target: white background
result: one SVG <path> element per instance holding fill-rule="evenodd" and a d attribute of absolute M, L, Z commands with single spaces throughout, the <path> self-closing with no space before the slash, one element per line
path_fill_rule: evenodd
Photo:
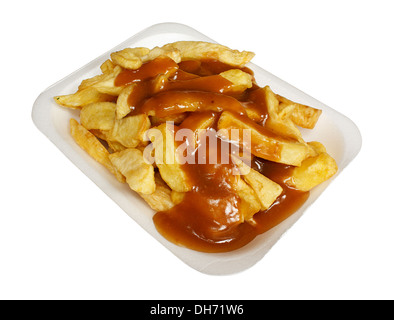
<path fill-rule="evenodd" d="M 232 1 L 86 1 L 15 1 L 1 1 L 0 8 L 1 45 L 0 58 L 1 117 L 0 240 L 0 299 L 394 299 L 393 139 L 394 93 L 394 50 L 393 43 L 394 25 L 392 1 Z M 360 154 L 333 182 L 316 202 L 259 263 L 244 272 L 229 276 L 208 276 L 193 270 L 174 256 L 142 229 L 60 152 L 31 122 L 31 109 L 35 99 L 44 89 L 151 24 L 169 21 L 187 24 L 219 42 L 231 47 L 256 52 L 254 63 L 349 117 L 357 124 L 363 137 L 363 144 Z"/>

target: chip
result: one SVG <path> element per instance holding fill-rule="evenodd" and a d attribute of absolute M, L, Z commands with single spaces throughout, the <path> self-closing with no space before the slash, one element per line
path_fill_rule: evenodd
<path fill-rule="evenodd" d="M 117 65 L 123 68 L 128 69 L 137 69 L 142 66 L 142 62 L 141 57 L 146 55 L 151 51 L 147 48 L 141 47 L 137 47 L 139 48 L 126 48 L 120 51 L 112 53 L 111 56 L 112 61 Z"/>
<path fill-rule="evenodd" d="M 248 166 L 241 160 L 234 156 L 232 158 L 241 172 L 243 178 L 249 185 L 253 189 L 257 196 L 259 201 L 260 201 L 261 209 L 264 210 L 268 209 L 282 192 L 283 190 L 281 186 Z"/>
<path fill-rule="evenodd" d="M 301 191 L 308 191 L 332 177 L 336 173 L 338 169 L 337 165 L 335 161 L 331 156 L 324 152 L 316 156 L 310 157 L 302 162 L 301 166 L 295 168 L 290 178 L 287 182 L 289 185 Z"/>
<path fill-rule="evenodd" d="M 292 121 L 291 116 L 295 105 L 289 105 L 284 108 L 279 109 L 279 101 L 268 85 L 263 88 L 258 89 L 252 93 L 252 98 L 257 100 L 264 104 L 267 110 L 268 116 L 266 121 L 265 126 L 272 131 L 281 136 L 290 138 L 298 140 L 300 142 L 304 142 L 301 133 Z"/>
<path fill-rule="evenodd" d="M 121 85 L 120 87 L 115 85 L 115 80 L 122 70 L 122 68 L 118 66 L 116 66 L 111 72 L 103 74 L 97 82 L 93 83 L 90 87 L 95 89 L 101 93 L 110 95 L 117 96 L 121 93 L 122 89 Z"/>
<path fill-rule="evenodd" d="M 304 128 L 310 129 L 314 128 L 323 110 L 318 109 L 308 106 L 297 103 L 294 102 L 277 94 L 276 97 L 281 102 L 280 108 L 283 108 L 289 105 L 294 105 L 294 108 L 291 114 L 291 120 L 297 125 Z"/>
<path fill-rule="evenodd" d="M 118 97 L 116 107 L 116 119 L 121 119 L 131 112 L 131 108 L 128 101 L 130 95 L 133 91 L 138 85 L 137 83 L 133 83 L 123 88 Z"/>
<path fill-rule="evenodd" d="M 109 158 L 114 167 L 126 177 L 126 181 L 132 190 L 144 194 L 151 194 L 156 191 L 156 186 L 154 176 L 154 169 L 152 164 L 146 163 L 144 159 L 143 154 L 140 150 L 130 148 L 116 153 L 110 154 Z"/>
<path fill-rule="evenodd" d="M 155 174 L 156 189 L 153 193 L 148 195 L 139 192 L 139 194 L 147 203 L 153 210 L 157 212 L 166 211 L 170 209 L 175 205 L 172 199 L 171 195 L 172 191 L 168 186 L 162 179 L 159 174 Z"/>
<path fill-rule="evenodd" d="M 239 69 L 231 69 L 224 72 L 220 72 L 220 76 L 232 82 L 233 84 L 231 88 L 232 91 L 238 92 L 242 92 L 247 89 L 252 87 L 253 83 L 252 82 L 253 78 L 250 74 L 243 71 Z"/>
<path fill-rule="evenodd" d="M 177 148 L 175 141 L 175 126 L 172 127 L 167 124 L 162 124 L 154 129 L 147 130 L 147 137 L 151 140 L 154 147 L 155 162 L 160 172 L 162 178 L 172 190 L 179 192 L 186 192 L 190 191 L 192 187 L 186 173 L 183 169 L 179 157 L 180 155 L 176 152 Z"/>
<path fill-rule="evenodd" d="M 226 111 L 224 111 L 219 119 L 218 124 L 219 134 L 221 138 L 231 141 L 241 145 L 248 150 L 255 156 L 272 161 L 295 166 L 300 166 L 302 162 L 309 154 L 309 148 L 305 143 L 301 143 L 293 139 L 288 139 L 275 135 L 270 131 L 252 121 L 246 117 L 240 117 L 233 113 Z M 250 141 L 244 140 L 244 130 L 246 136 L 250 137 Z M 232 130 L 238 133 L 235 137 Z"/>
<path fill-rule="evenodd" d="M 80 115 L 80 119 L 81 123 L 86 129 L 110 130 L 114 127 L 115 121 L 115 116 L 116 104 L 109 102 L 97 102 L 99 103 L 94 103 L 84 106 L 81 110 Z"/>
<path fill-rule="evenodd" d="M 82 107 L 92 103 L 100 102 L 113 101 L 114 97 L 110 95 L 102 93 L 97 90 L 93 88 L 87 87 L 87 88 L 80 90 L 73 94 L 57 96 L 53 98 L 59 105 L 73 109 L 81 109 Z"/>
<path fill-rule="evenodd" d="M 104 166 L 112 173 L 114 174 L 118 181 L 122 182 L 126 181 L 124 177 L 112 164 L 109 158 L 109 153 L 96 137 L 74 119 L 70 119 L 70 131 L 72 136 L 78 145 L 88 153 L 91 157 Z"/>
<path fill-rule="evenodd" d="M 240 197 L 241 201 L 239 209 L 240 212 L 244 221 L 248 221 L 252 220 L 254 214 L 260 211 L 262 208 L 258 198 L 254 190 L 243 180 L 238 176 L 236 180 L 236 185 L 235 183 L 234 188 L 238 196 Z"/>
<path fill-rule="evenodd" d="M 251 60 L 254 56 L 254 52 L 233 50 L 225 46 L 213 43 L 196 41 L 180 41 L 171 43 L 161 47 L 166 50 L 171 50 L 175 49 L 179 50 L 182 60 L 195 59 L 201 60 L 206 59 L 214 59 L 227 64 L 234 66 L 243 66 Z"/>
<path fill-rule="evenodd" d="M 108 139 L 119 143 L 128 148 L 133 148 L 138 146 L 143 140 L 143 136 L 145 132 L 150 128 L 150 122 L 149 117 L 143 114 L 131 116 L 115 121 L 112 129 L 109 133 Z"/>

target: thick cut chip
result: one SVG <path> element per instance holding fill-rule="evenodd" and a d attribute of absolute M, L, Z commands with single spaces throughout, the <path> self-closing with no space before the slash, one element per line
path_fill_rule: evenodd
<path fill-rule="evenodd" d="M 322 110 L 299 104 L 295 104 L 295 107 L 292 113 L 291 118 L 294 123 L 299 126 L 305 128 L 309 129 L 313 129 L 315 126 L 322 112 Z"/>
<path fill-rule="evenodd" d="M 126 181 L 124 177 L 112 164 L 109 158 L 109 153 L 107 150 L 94 135 L 81 125 L 74 119 L 70 119 L 70 131 L 72 136 L 78 145 L 87 152 L 90 156 L 101 164 L 105 166 L 110 172 L 114 174 L 118 181 L 122 182 Z"/>
<path fill-rule="evenodd" d="M 154 169 L 152 165 L 145 162 L 143 154 L 140 150 L 136 149 L 124 149 L 126 150 L 109 155 L 109 158 L 115 168 L 116 168 L 126 177 L 126 181 L 132 190 L 144 194 L 152 194 L 156 190 L 156 186 L 154 176 Z"/>
<path fill-rule="evenodd" d="M 113 71 L 116 65 L 109 59 L 107 59 L 100 67 L 100 68 L 103 74 L 104 73 L 109 73 Z"/>
<path fill-rule="evenodd" d="M 186 113 L 182 113 L 178 114 L 175 114 L 170 116 L 162 117 L 152 116 L 150 117 L 152 126 L 157 126 L 163 123 L 170 122 L 172 122 L 177 125 L 181 124 L 187 117 L 189 115 Z"/>
<path fill-rule="evenodd" d="M 278 196 L 282 193 L 283 189 L 280 185 L 261 174 L 255 170 L 251 168 L 238 158 L 233 156 L 232 158 L 235 163 L 240 171 L 244 179 L 257 195 L 261 205 L 262 210 L 266 210 L 274 203 Z"/>
<path fill-rule="evenodd" d="M 191 190 L 192 186 L 187 177 L 186 173 L 182 168 L 180 156 L 176 151 L 177 147 L 175 140 L 175 127 L 164 123 L 147 131 L 147 136 L 152 143 L 154 148 L 155 162 L 163 179 L 172 190 L 180 192 L 187 192 Z"/>
<path fill-rule="evenodd" d="M 88 130 L 95 136 L 100 139 L 106 141 L 107 139 L 108 133 L 109 132 L 105 130 L 93 129 Z"/>
<path fill-rule="evenodd" d="M 312 141 L 307 143 L 314 151 L 316 154 L 317 155 L 321 153 L 327 152 L 325 146 L 320 142 L 316 141 Z"/>
<path fill-rule="evenodd" d="M 117 100 L 116 113 L 116 119 L 121 119 L 131 112 L 131 109 L 129 104 L 128 101 L 130 95 L 138 85 L 135 83 L 133 83 L 123 88 L 119 95 Z"/>
<path fill-rule="evenodd" d="M 111 102 L 100 102 L 98 103 L 94 103 L 84 106 L 81 110 L 80 115 L 80 119 L 81 123 L 85 128 L 89 130 L 93 129 L 104 130 L 110 130 L 114 127 L 115 117 L 116 104 Z"/>
<path fill-rule="evenodd" d="M 156 190 L 152 194 L 148 195 L 140 193 L 139 194 L 147 203 L 154 211 L 158 212 L 162 211 L 166 211 L 170 209 L 175 205 L 171 197 L 172 192 L 171 190 L 162 179 L 158 173 L 156 173 L 155 176 Z"/>
<path fill-rule="evenodd" d="M 262 115 L 260 111 L 254 108 L 249 108 L 247 102 L 246 104 L 245 111 L 247 116 L 252 120 L 257 123 L 261 123 L 262 119 Z M 245 107 L 245 104 L 244 105 Z"/>
<path fill-rule="evenodd" d="M 117 100 L 116 117 L 117 119 L 121 119 L 124 117 L 137 107 L 143 100 L 149 96 L 153 95 L 164 89 L 165 85 L 168 81 L 169 74 L 159 74 L 159 75 L 149 80 L 139 82 L 135 82 L 128 85 L 122 89 Z"/>
<path fill-rule="evenodd" d="M 126 48 L 120 51 L 111 53 L 111 57 L 112 61 L 117 65 L 123 67 L 121 68 L 130 69 L 138 69 L 142 64 L 141 57 L 146 55 L 151 51 L 147 48 L 142 47 L 138 47 L 136 48 Z"/>
<path fill-rule="evenodd" d="M 90 85 L 91 88 L 93 88 L 102 93 L 111 95 L 116 96 L 118 96 L 121 92 L 123 88 L 122 86 L 116 86 L 115 84 L 115 80 L 116 78 L 122 70 L 122 68 L 118 66 L 116 66 L 111 72 L 100 75 L 98 81 L 95 82 Z"/>
<path fill-rule="evenodd" d="M 175 48 L 166 48 L 156 47 L 151 50 L 147 48 L 141 47 L 139 48 L 127 48 L 117 52 L 111 53 L 111 58 L 114 63 L 126 69 L 134 70 L 140 68 L 142 64 L 146 62 L 151 61 L 160 56 L 166 56 L 178 63 L 181 61 L 181 56 L 179 51 Z"/>
<path fill-rule="evenodd" d="M 237 92 L 241 92 L 247 89 L 252 87 L 253 83 L 252 82 L 253 78 L 250 74 L 243 71 L 239 69 L 231 69 L 224 72 L 220 73 L 220 76 L 232 82 L 231 90 Z"/>
<path fill-rule="evenodd" d="M 231 49 L 225 46 L 213 43 L 197 41 L 179 41 L 177 42 L 171 43 L 163 46 L 162 49 L 168 50 L 175 49 L 179 50 L 182 60 L 195 59 L 214 59 L 227 64 L 234 66 L 243 66 L 251 60 L 254 56 L 254 52 L 244 51 L 240 52 L 240 51 Z"/>
<path fill-rule="evenodd" d="M 122 68 L 118 66 L 113 64 L 113 67 L 110 66 L 111 61 L 107 59 L 106 66 L 108 67 L 102 67 L 106 70 L 103 74 L 97 75 L 91 78 L 86 79 L 82 81 L 77 90 L 82 90 L 88 88 L 96 88 L 100 92 L 105 93 L 116 96 L 120 92 L 121 88 L 115 87 L 114 81 L 117 76 L 122 70 Z"/>
<path fill-rule="evenodd" d="M 264 104 L 268 114 L 268 117 L 265 123 L 265 126 L 279 135 L 295 139 L 301 142 L 304 142 L 300 130 L 296 127 L 291 118 L 292 113 L 295 105 L 289 105 L 285 108 L 279 109 L 279 101 L 276 96 L 272 91 L 269 86 L 265 86 L 264 88 L 260 88 L 251 93 L 251 97 L 260 103 Z"/>
<path fill-rule="evenodd" d="M 201 136 L 207 129 L 211 128 L 217 119 L 219 114 L 214 112 L 198 112 L 196 113 L 192 113 L 183 121 L 179 127 L 181 129 L 188 129 L 189 131 L 184 132 L 188 134 L 186 135 L 191 145 L 194 141 L 194 145 L 196 148 L 200 140 Z"/>
<path fill-rule="evenodd" d="M 112 141 L 110 140 L 106 137 L 105 139 L 108 145 L 110 153 L 113 153 L 122 151 L 126 149 L 128 149 L 120 143 L 116 141 Z"/>
<path fill-rule="evenodd" d="M 142 62 L 144 63 L 148 61 L 154 60 L 156 58 L 160 56 L 166 56 L 170 58 L 177 63 L 181 62 L 181 55 L 179 50 L 175 48 L 170 48 L 154 47 L 149 53 L 144 56 L 141 57 Z"/>
<path fill-rule="evenodd" d="M 185 194 L 184 192 L 178 192 L 173 190 L 171 193 L 171 198 L 174 204 L 176 205 L 182 202 L 184 198 Z"/>
<path fill-rule="evenodd" d="M 303 161 L 300 167 L 294 168 L 291 178 L 287 182 L 290 186 L 295 188 L 301 191 L 308 191 L 316 186 L 332 177 L 336 173 L 338 169 L 337 165 L 335 161 L 331 156 L 324 152 L 314 157 L 311 157 Z"/>
<path fill-rule="evenodd" d="M 277 94 L 276 95 L 277 99 L 279 100 L 280 104 L 279 108 L 281 109 L 289 105 L 294 105 L 294 108 L 291 114 L 291 120 L 297 125 L 304 128 L 310 129 L 314 128 L 323 110 L 318 109 L 294 102 Z"/>
<path fill-rule="evenodd" d="M 144 133 L 150 128 L 150 124 L 149 117 L 143 114 L 139 114 L 141 115 L 130 116 L 116 121 L 112 129 L 109 134 L 108 138 L 109 140 L 118 142 L 124 146 L 128 148 L 133 148 L 138 146 L 143 140 Z"/>
<path fill-rule="evenodd" d="M 254 214 L 258 212 L 262 209 L 258 198 L 254 190 L 246 183 L 242 180 L 240 176 L 237 176 L 236 181 L 234 186 L 233 186 L 237 194 L 241 200 L 239 207 L 239 209 L 244 221 L 248 221 L 252 219 Z"/>
<path fill-rule="evenodd" d="M 62 106 L 74 109 L 79 109 L 89 104 L 97 102 L 113 101 L 114 100 L 113 96 L 106 94 L 100 92 L 93 88 L 87 88 L 80 90 L 73 94 L 59 96 L 53 97 L 56 103 Z"/>
<path fill-rule="evenodd" d="M 309 148 L 309 156 L 306 158 L 313 157 L 314 157 L 322 153 L 325 153 L 326 151 L 326 150 L 325 146 L 321 143 L 316 141 L 311 141 L 313 142 L 308 142 L 307 144 Z"/>
<path fill-rule="evenodd" d="M 89 78 L 82 80 L 81 84 L 79 85 L 78 90 L 83 90 L 87 88 L 91 87 L 95 84 L 103 80 L 107 77 L 107 74 L 100 74 L 90 78 Z"/>
<path fill-rule="evenodd" d="M 309 154 L 310 147 L 305 143 L 301 143 L 293 139 L 287 139 L 277 135 L 252 121 L 249 118 L 240 116 L 228 111 L 224 111 L 218 121 L 218 134 L 221 138 L 238 144 L 256 156 L 272 161 L 295 166 L 300 166 L 302 162 Z"/>

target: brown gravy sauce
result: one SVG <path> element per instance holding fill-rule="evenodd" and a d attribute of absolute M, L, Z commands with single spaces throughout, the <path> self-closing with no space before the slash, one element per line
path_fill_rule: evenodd
<path fill-rule="evenodd" d="M 252 160 L 252 167 L 259 172 L 282 186 L 283 192 L 269 209 L 254 214 L 255 225 L 243 221 L 239 210 L 241 201 L 233 187 L 236 177 L 233 173 L 236 166 L 230 161 L 222 164 L 221 147 L 227 143 L 217 138 L 215 150 L 207 143 L 200 143 L 194 153 L 195 164 L 186 164 L 182 166 L 193 186 L 192 190 L 186 193 L 182 202 L 167 211 L 157 212 L 153 218 L 157 230 L 169 241 L 194 250 L 206 252 L 227 252 L 243 247 L 257 236 L 277 225 L 299 209 L 309 196 L 309 192 L 302 192 L 288 187 L 285 182 L 293 167 L 257 158 Z M 237 98 L 231 95 L 231 83 L 217 74 L 235 67 L 213 60 L 193 60 L 183 61 L 177 64 L 169 58 L 160 57 L 142 65 L 138 70 L 123 70 L 114 81 L 118 87 L 136 83 L 138 87 L 128 101 L 132 115 L 143 113 L 163 118 L 187 112 L 191 114 L 180 124 L 180 128 L 195 129 L 196 123 L 210 117 L 216 119 L 209 128 L 216 129 L 216 122 L 223 110 L 229 110 L 244 119 L 246 108 L 251 108 L 258 117 L 254 121 L 263 131 L 268 114 L 263 97 L 259 93 L 257 84 Z M 214 151 L 217 156 L 217 164 L 198 163 L 199 153 L 203 151 L 208 155 Z M 240 68 L 244 71 L 254 75 L 249 68 Z M 159 75 L 165 75 L 161 79 L 159 84 L 157 80 Z"/>

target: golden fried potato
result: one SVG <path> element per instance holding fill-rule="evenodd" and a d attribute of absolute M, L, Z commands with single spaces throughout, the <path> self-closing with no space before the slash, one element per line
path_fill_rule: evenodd
<path fill-rule="evenodd" d="M 89 130 L 93 135 L 102 140 L 105 141 L 107 140 L 108 132 L 110 131 L 105 130 L 93 129 L 89 129 Z"/>
<path fill-rule="evenodd" d="M 186 192 L 191 190 L 192 186 L 187 176 L 180 163 L 179 154 L 176 153 L 176 148 L 174 128 L 167 124 L 162 124 L 147 131 L 147 136 L 152 143 L 154 148 L 155 162 L 160 172 L 162 178 L 172 190 L 179 192 Z"/>
<path fill-rule="evenodd" d="M 138 69 L 142 64 L 141 57 L 146 55 L 149 53 L 150 49 L 142 47 L 139 47 L 135 48 L 126 48 L 120 51 L 111 53 L 111 58 L 113 62 L 114 63 L 119 66 L 126 69 Z"/>
<path fill-rule="evenodd" d="M 92 103 L 99 102 L 113 101 L 113 96 L 106 94 L 100 92 L 93 88 L 87 88 L 80 90 L 73 94 L 57 96 L 54 99 L 56 103 L 62 106 L 74 109 L 79 109 L 87 105 Z"/>
<path fill-rule="evenodd" d="M 184 198 L 185 194 L 184 192 L 179 192 L 172 190 L 171 194 L 171 198 L 172 202 L 176 205 L 182 202 Z"/>
<path fill-rule="evenodd" d="M 160 174 L 156 173 L 155 176 L 156 189 L 153 193 L 148 195 L 140 193 L 139 194 L 147 203 L 154 211 L 158 212 L 162 211 L 166 211 L 170 209 L 175 205 L 171 197 L 172 192 L 170 188 L 166 184 L 160 176 Z"/>
<path fill-rule="evenodd" d="M 221 73 L 219 75 L 233 83 L 231 90 L 237 92 L 241 92 L 247 89 L 252 87 L 253 83 L 252 82 L 253 78 L 250 74 L 243 71 L 239 69 L 231 69 Z"/>
<path fill-rule="evenodd" d="M 118 120 L 116 120 L 112 129 L 109 134 L 108 138 L 109 140 L 118 142 L 124 146 L 128 148 L 133 148 L 138 146 L 143 140 L 143 136 L 146 130 L 150 129 L 150 124 L 149 117 L 143 114 L 131 116 Z"/>
<path fill-rule="evenodd" d="M 171 72 L 164 74 L 160 74 L 152 79 L 145 82 L 138 82 L 132 83 L 124 87 L 120 93 L 117 100 L 116 118 L 121 119 L 131 112 L 138 104 L 148 96 L 157 93 L 165 88 L 165 83 L 167 83 Z"/>
<path fill-rule="evenodd" d="M 289 105 L 284 108 L 280 110 L 279 107 L 279 101 L 276 96 L 272 91 L 268 85 L 263 88 L 261 88 L 252 93 L 252 95 L 260 95 L 259 99 L 265 99 L 265 104 L 267 109 L 268 115 L 265 125 L 268 128 L 279 135 L 295 139 L 300 142 L 304 142 L 300 130 L 296 127 L 291 118 L 292 113 L 295 105 Z"/>
<path fill-rule="evenodd" d="M 318 155 L 318 154 L 327 152 L 325 146 L 320 142 L 316 141 L 312 141 L 307 143 L 314 151 L 316 154 L 314 155 Z"/>
<path fill-rule="evenodd" d="M 291 114 L 291 119 L 293 123 L 301 127 L 309 129 L 313 129 L 315 126 L 322 112 L 322 110 L 311 107 L 294 102 L 277 94 L 276 95 L 277 99 L 279 100 L 280 104 L 279 108 L 281 109 L 289 105 L 294 105 L 294 108 Z"/>
<path fill-rule="evenodd" d="M 158 57 L 161 56 L 166 56 L 170 58 L 176 62 L 177 63 L 181 62 L 181 55 L 179 50 L 175 48 L 168 48 L 154 47 L 149 53 L 144 56 L 141 57 L 142 62 L 146 63 L 145 62 L 153 60 Z"/>
<path fill-rule="evenodd" d="M 95 84 L 103 80 L 107 77 L 107 74 L 100 74 L 93 77 L 82 80 L 78 88 L 79 92 L 81 90 L 87 89 L 85 88 L 90 88 Z"/>
<path fill-rule="evenodd" d="M 116 104 L 111 102 L 100 102 L 94 103 L 84 106 L 81 110 L 80 115 L 80 122 L 85 128 L 89 130 L 93 129 L 104 130 L 110 130 L 113 128 L 115 121 L 115 116 Z"/>
<path fill-rule="evenodd" d="M 170 122 L 172 122 L 177 125 L 181 124 L 187 117 L 188 116 L 187 113 L 178 113 L 180 114 L 176 114 L 169 116 L 163 117 L 151 116 L 150 118 L 152 127 L 157 126 L 163 123 Z"/>
<path fill-rule="evenodd" d="M 101 70 L 103 74 L 113 72 L 114 69 L 116 65 L 109 59 L 107 59 L 100 67 Z"/>
<path fill-rule="evenodd" d="M 314 157 L 322 153 L 326 152 L 326 150 L 325 146 L 321 143 L 316 141 L 311 141 L 313 142 L 308 142 L 307 145 L 309 149 L 309 156 L 306 158 L 313 157 Z"/>
<path fill-rule="evenodd" d="M 247 63 L 254 57 L 254 53 L 246 51 L 239 52 L 241 51 L 231 49 L 225 46 L 213 43 L 197 41 L 177 41 L 179 42 L 170 43 L 163 46 L 162 49 L 169 50 L 177 49 L 180 53 L 182 60 L 195 59 L 214 59 L 227 64 L 234 66 L 243 66 Z"/>
<path fill-rule="evenodd" d="M 293 139 L 287 139 L 277 135 L 252 121 L 246 117 L 241 117 L 229 111 L 224 111 L 218 121 L 218 135 L 223 139 L 236 142 L 256 156 L 272 161 L 295 166 L 300 166 L 302 162 L 309 154 L 309 148 L 306 143 L 301 143 Z M 243 136 L 250 137 L 250 141 L 245 141 Z M 235 132 L 231 131 L 235 128 Z"/>
<path fill-rule="evenodd" d="M 180 128 L 183 129 L 189 129 L 194 133 L 190 136 L 187 137 L 195 141 L 190 141 L 190 143 L 194 143 L 196 147 L 201 137 L 205 130 L 211 127 L 217 119 L 218 115 L 217 113 L 209 112 L 200 112 L 196 113 L 192 113 L 181 123 Z"/>
<path fill-rule="evenodd" d="M 293 172 L 290 179 L 286 181 L 287 184 L 301 191 L 308 191 L 318 185 L 327 180 L 331 177 L 336 173 L 338 169 L 337 165 L 335 161 L 331 156 L 324 152 L 314 157 L 310 157 L 302 162 L 301 166 L 294 168 Z"/>
<path fill-rule="evenodd" d="M 108 133 L 107 136 L 102 140 L 105 140 L 107 143 L 109 148 L 109 152 L 112 153 L 119 152 L 124 150 L 127 149 L 125 146 L 120 143 L 116 141 L 112 141 L 108 139 Z"/>
<path fill-rule="evenodd" d="M 233 156 L 232 159 L 239 169 L 241 174 L 243 178 L 254 191 L 259 199 L 261 205 L 261 209 L 264 210 L 268 209 L 275 201 L 280 194 L 281 194 L 283 190 L 281 186 L 248 166 L 241 160 L 238 158 Z"/>
<path fill-rule="evenodd" d="M 109 153 L 96 137 L 74 119 L 70 119 L 70 131 L 72 136 L 78 145 L 87 152 L 90 156 L 101 164 L 105 166 L 110 172 L 114 174 L 118 181 L 122 182 L 126 181 L 124 177 L 112 164 L 109 158 Z"/>
<path fill-rule="evenodd" d="M 261 210 L 261 206 L 258 198 L 255 192 L 246 182 L 242 180 L 240 176 L 237 176 L 235 185 L 233 186 L 237 194 L 241 200 L 239 207 L 240 214 L 241 214 L 244 221 L 248 221 L 252 219 L 254 214 Z"/>
<path fill-rule="evenodd" d="M 121 92 L 123 88 L 122 86 L 115 86 L 115 80 L 116 78 L 122 70 L 122 68 L 118 66 L 116 66 L 111 72 L 103 74 L 97 82 L 93 83 L 90 87 L 93 88 L 102 93 L 111 95 L 116 96 L 118 96 Z"/>
<path fill-rule="evenodd" d="M 126 178 L 126 181 L 132 190 L 144 194 L 151 194 L 156 191 L 156 186 L 154 176 L 154 169 L 152 165 L 145 162 L 143 154 L 140 150 L 131 148 L 115 153 L 109 155 L 109 158 L 114 167 L 118 169 Z"/>
<path fill-rule="evenodd" d="M 248 117 L 248 118 L 257 123 L 261 123 L 261 113 L 257 110 L 254 108 L 248 108 L 246 105 L 245 110 L 246 114 Z"/>
<path fill-rule="evenodd" d="M 118 97 L 116 107 L 116 119 L 121 119 L 131 112 L 131 109 L 129 105 L 128 101 L 130 94 L 132 94 L 133 90 L 138 86 L 137 83 L 133 83 L 123 88 Z"/>

